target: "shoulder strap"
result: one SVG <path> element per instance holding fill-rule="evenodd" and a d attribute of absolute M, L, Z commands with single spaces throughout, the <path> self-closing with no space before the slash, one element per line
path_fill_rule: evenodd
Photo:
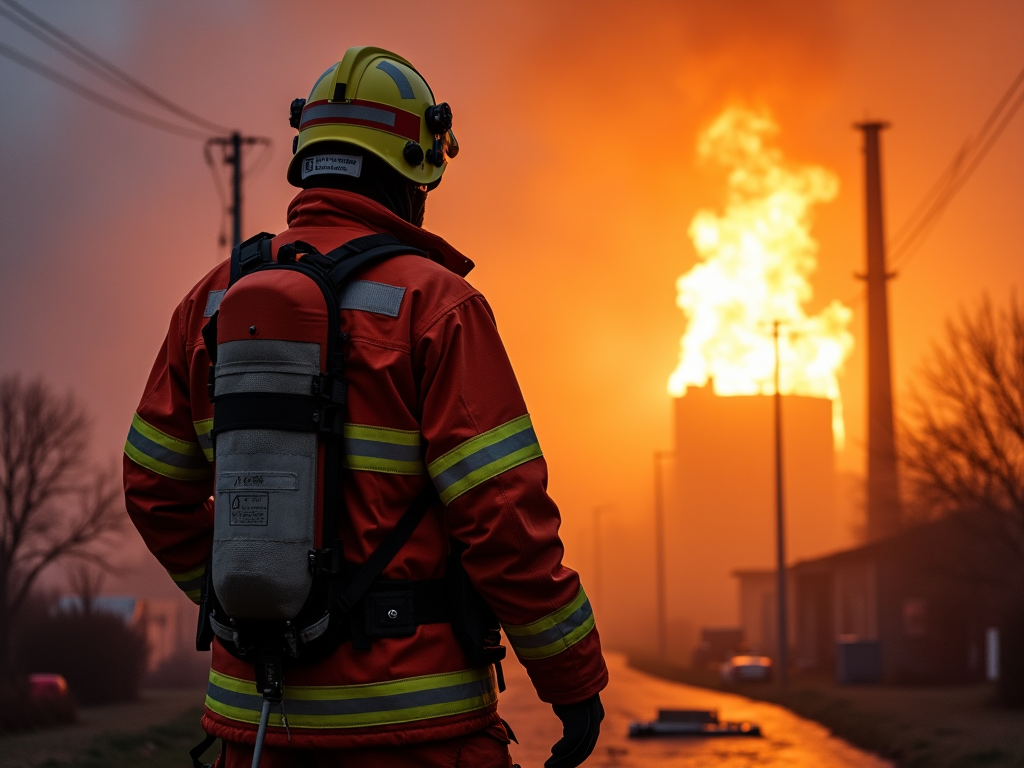
<path fill-rule="evenodd" d="M 260 232 L 232 248 L 230 263 L 229 287 L 235 283 L 240 277 L 258 267 L 271 263 L 272 259 L 272 241 L 275 235 L 265 232 Z"/>
<path fill-rule="evenodd" d="M 348 613 L 378 578 L 408 540 L 423 518 L 435 494 L 433 485 L 429 481 L 384 540 L 360 568 L 339 599 L 339 606 Z"/>
<path fill-rule="evenodd" d="M 415 255 L 427 257 L 426 252 L 404 244 L 395 236 L 388 234 L 375 234 L 354 239 L 324 255 L 328 263 L 325 267 L 329 278 L 338 290 L 359 271 L 364 268 L 392 257 L 402 255 Z"/>

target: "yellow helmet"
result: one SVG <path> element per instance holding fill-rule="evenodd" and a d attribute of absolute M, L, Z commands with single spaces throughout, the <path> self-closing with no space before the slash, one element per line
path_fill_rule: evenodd
<path fill-rule="evenodd" d="M 431 185 L 439 181 L 447 165 L 446 159 L 456 156 L 459 148 L 451 129 L 452 115 L 447 103 L 437 104 L 427 83 L 411 64 L 403 58 L 379 47 L 349 47 L 341 61 L 328 68 L 314 84 L 308 100 L 297 99 L 292 104 L 291 125 L 300 131 L 295 140 L 287 178 L 292 185 L 300 186 L 307 173 L 312 172 L 311 147 L 326 142 L 346 142 L 374 154 L 415 184 Z"/>

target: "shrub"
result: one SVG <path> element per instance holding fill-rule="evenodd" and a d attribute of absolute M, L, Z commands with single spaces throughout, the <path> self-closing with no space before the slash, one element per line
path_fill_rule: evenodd
<path fill-rule="evenodd" d="M 1001 706 L 1011 708 L 1024 708 L 1024 602 L 1017 602 L 1012 609 L 1006 611 L 1000 630 L 1000 673 L 996 693 L 997 703 Z"/>
<path fill-rule="evenodd" d="M 137 699 L 146 667 L 148 651 L 144 625 L 127 626 L 120 616 L 102 612 L 89 611 L 37 616 L 27 622 L 19 642 L 19 666 L 27 672 L 45 672 L 63 675 L 76 699 L 82 705 L 103 704 Z"/>
<path fill-rule="evenodd" d="M 73 696 L 59 697 L 47 697 L 35 699 L 31 696 L 27 680 L 19 679 L 13 683 L 0 687 L 0 735 L 19 733 L 71 723 L 76 720 L 76 707 Z"/>

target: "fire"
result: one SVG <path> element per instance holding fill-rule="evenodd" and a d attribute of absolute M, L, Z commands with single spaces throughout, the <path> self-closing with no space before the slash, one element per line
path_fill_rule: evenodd
<path fill-rule="evenodd" d="M 672 396 L 683 396 L 689 386 L 704 386 L 710 379 L 718 396 L 774 394 L 775 351 L 771 324 L 780 322 L 780 392 L 827 398 L 833 401 L 833 434 L 837 449 L 842 447 L 845 437 L 841 396 L 837 377 L 854 343 L 848 328 L 853 312 L 837 300 L 810 317 L 803 308 L 813 295 L 809 278 L 816 268 L 818 244 L 811 233 L 811 207 L 832 200 L 838 192 L 837 175 L 820 166 L 799 166 L 786 161 L 781 151 L 769 142 L 779 128 L 769 115 L 729 107 L 699 137 L 697 149 L 699 159 L 714 162 L 728 169 L 728 194 L 724 213 L 702 209 L 693 217 L 688 232 L 701 262 L 677 280 L 677 303 L 688 319 L 678 364 L 667 385 Z"/>

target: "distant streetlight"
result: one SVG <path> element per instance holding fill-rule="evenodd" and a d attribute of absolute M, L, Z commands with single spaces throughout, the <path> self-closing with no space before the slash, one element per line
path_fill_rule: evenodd
<path fill-rule="evenodd" d="M 787 684 L 788 650 L 787 599 L 785 544 L 783 469 L 781 413 L 780 366 L 780 341 L 779 334 L 780 322 L 776 320 L 773 324 L 773 331 L 775 358 L 774 383 L 774 428 L 775 450 L 776 502 L 776 529 L 777 547 L 776 576 L 778 637 L 777 666 L 777 679 L 780 686 L 784 688 Z"/>
<path fill-rule="evenodd" d="M 670 451 L 654 451 L 655 491 L 655 514 L 654 518 L 655 534 L 656 613 L 658 654 L 663 662 L 667 657 L 667 605 L 665 563 L 665 534 L 663 481 L 662 462 L 666 459 L 674 457 L 674 453 Z"/>
<path fill-rule="evenodd" d="M 600 517 L 613 509 L 615 505 L 609 504 L 594 507 L 593 512 L 594 569 L 595 573 L 595 594 L 599 600 L 604 599 L 602 573 L 601 552 Z"/>

